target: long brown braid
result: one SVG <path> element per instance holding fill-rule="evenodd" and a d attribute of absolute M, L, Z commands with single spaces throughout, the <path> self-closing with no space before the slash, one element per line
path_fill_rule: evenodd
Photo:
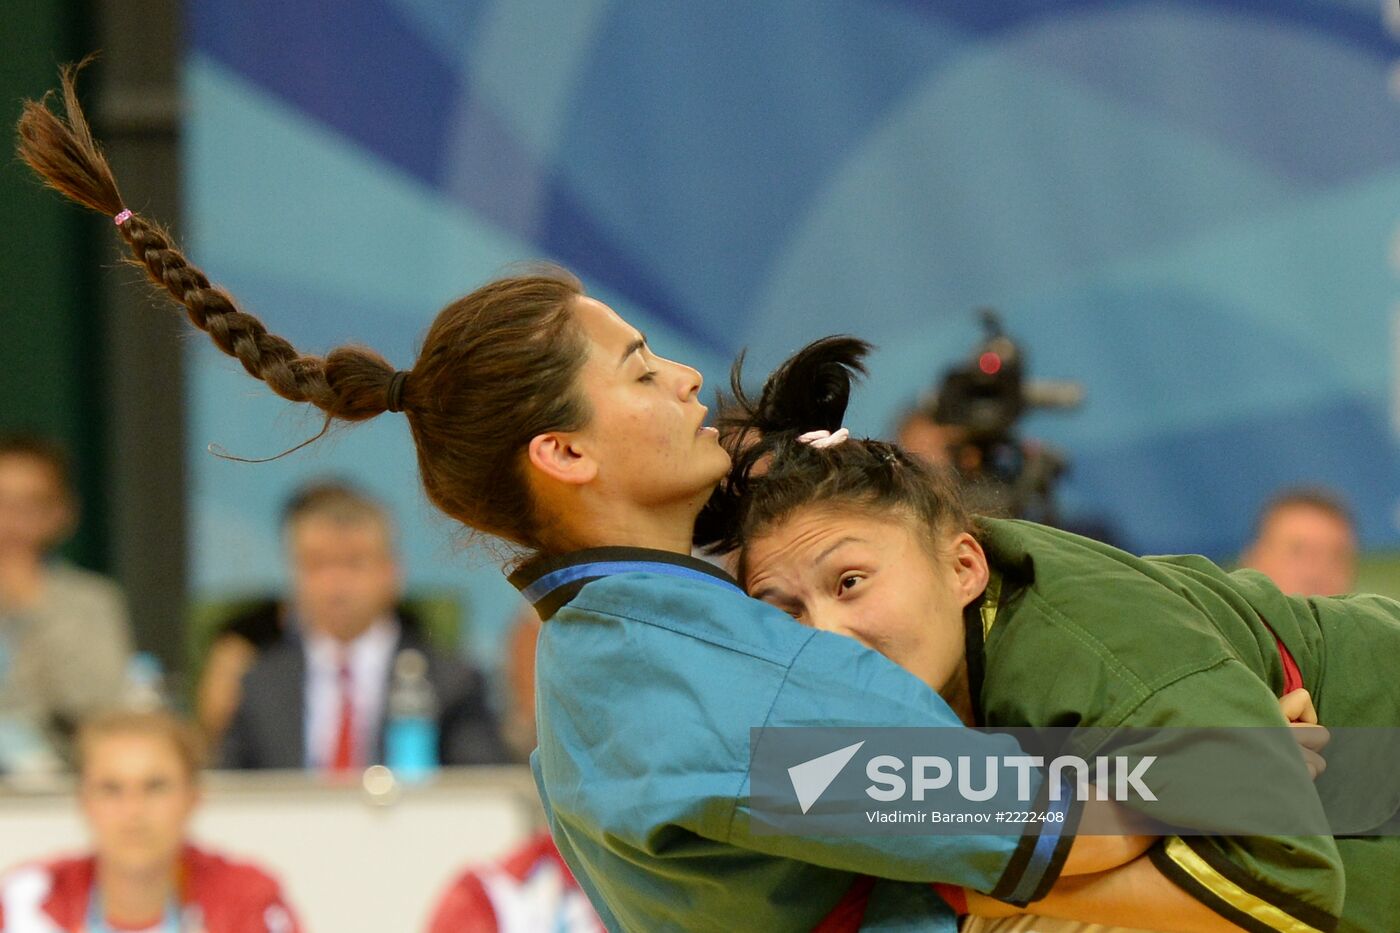
<path fill-rule="evenodd" d="M 274 334 L 188 260 L 160 224 L 128 210 L 107 161 L 91 133 L 74 88 L 82 64 L 61 71 L 62 115 L 51 109 L 53 94 L 25 103 L 18 127 L 18 155 L 49 185 L 72 200 L 114 218 L 136 265 L 185 309 L 191 322 L 283 399 L 315 405 L 331 420 L 362 421 L 389 410 L 391 385 L 413 433 L 422 483 L 433 504 L 469 527 L 530 549 L 544 549 L 551 517 L 537 514 L 524 470 L 525 451 L 531 437 L 550 431 L 579 429 L 590 415 L 575 384 L 587 347 L 572 313 L 573 300 L 583 293 L 577 278 L 556 267 L 496 280 L 451 303 L 438 314 L 406 379 L 380 354 L 362 346 L 341 346 L 322 357 L 302 354 L 288 340 Z"/>
<path fill-rule="evenodd" d="M 152 282 L 164 288 L 174 300 L 183 305 L 192 324 L 206 332 L 223 352 L 238 359 L 249 374 L 265 382 L 276 394 L 291 401 L 309 402 L 335 418 L 354 421 L 372 417 L 384 410 L 383 395 L 394 368 L 378 354 L 363 348 L 341 348 L 325 358 L 301 355 L 289 341 L 268 331 L 259 319 L 240 310 L 228 292 L 212 285 L 204 273 L 189 262 L 161 225 L 134 212 L 117 227 L 131 250 L 133 263 L 144 269 Z M 52 92 L 40 101 L 26 101 L 18 126 L 20 157 L 50 186 L 76 202 L 113 217 L 127 210 L 106 158 L 95 141 L 76 95 L 75 80 L 82 65 L 61 70 L 63 117 L 49 109 Z"/>

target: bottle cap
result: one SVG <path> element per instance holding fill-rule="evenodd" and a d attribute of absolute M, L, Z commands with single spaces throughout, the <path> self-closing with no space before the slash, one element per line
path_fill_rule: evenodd
<path fill-rule="evenodd" d="M 427 670 L 427 660 L 423 653 L 415 649 L 406 649 L 399 652 L 394 663 L 394 674 L 396 678 L 409 679 L 416 679 L 426 676 Z"/>

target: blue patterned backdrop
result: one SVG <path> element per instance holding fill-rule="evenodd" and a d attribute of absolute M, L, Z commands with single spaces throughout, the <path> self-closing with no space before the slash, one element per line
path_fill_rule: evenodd
<path fill-rule="evenodd" d="M 309 351 L 358 339 L 405 366 L 437 308 L 522 258 L 554 257 L 649 335 L 660 352 L 697 364 L 715 386 L 742 345 L 760 369 L 816 335 L 853 331 L 880 344 L 869 383 L 852 405 L 851 427 L 875 435 L 979 335 L 970 309 L 993 304 L 1028 347 L 1036 374 L 1082 380 L 1089 402 L 1078 414 L 1033 416 L 1026 428 L 1073 455 L 1068 505 L 1109 515 L 1138 550 L 1234 553 L 1261 498 L 1284 482 L 1326 480 L 1353 499 L 1368 547 L 1400 544 L 1395 232 L 1400 220 L 1400 102 L 1389 88 L 1400 47 L 1380 0 L 840 0 L 737 3 L 659 0 L 191 0 L 192 51 L 186 71 L 188 239 L 202 264 L 275 328 Z M 191 342 L 192 576 L 203 592 L 247 589 L 279 580 L 276 509 L 297 481 L 326 471 L 354 477 L 390 501 L 403 519 L 412 580 L 467 591 L 479 647 L 488 651 L 515 598 L 489 557 L 460 550 L 454 529 L 422 500 L 405 423 L 386 416 L 272 465 L 228 464 L 204 452 L 211 441 L 246 457 L 275 453 L 317 430 L 317 419 L 277 400 L 201 342 Z"/>

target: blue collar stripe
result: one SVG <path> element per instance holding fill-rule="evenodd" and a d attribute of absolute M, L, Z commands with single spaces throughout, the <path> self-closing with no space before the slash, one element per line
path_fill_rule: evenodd
<path fill-rule="evenodd" d="M 739 587 L 705 572 L 668 563 L 644 561 L 605 561 L 574 565 L 546 574 L 520 592 L 528 602 L 534 603 L 558 588 L 585 578 L 597 578 L 615 574 L 641 572 L 675 576 L 725 587 L 743 595 Z"/>

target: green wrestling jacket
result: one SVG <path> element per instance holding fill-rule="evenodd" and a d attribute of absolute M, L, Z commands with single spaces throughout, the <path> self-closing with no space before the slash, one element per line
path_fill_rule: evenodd
<path fill-rule="evenodd" d="M 1325 726 L 1400 726 L 1400 681 L 1393 662 L 1400 658 L 1400 604 L 1380 597 L 1287 598 L 1262 575 L 1251 571 L 1228 573 L 1203 557 L 1138 557 L 1097 542 L 1030 522 L 978 519 L 978 534 L 992 567 L 994 586 L 968 609 L 968 670 L 978 721 L 991 726 L 1205 727 L 1282 725 L 1276 698 L 1284 691 L 1285 669 L 1280 641 L 1295 662 Z M 1191 837 L 1166 837 L 1150 854 L 1158 868 L 1186 891 L 1244 929 L 1263 932 L 1400 931 L 1400 837 Z M 1296 753 L 1267 764 L 1271 779 L 1254 788 L 1259 804 L 1300 805 L 1298 782 L 1311 780 Z M 1378 658 L 1392 658 L 1391 671 L 1377 677 Z"/>

